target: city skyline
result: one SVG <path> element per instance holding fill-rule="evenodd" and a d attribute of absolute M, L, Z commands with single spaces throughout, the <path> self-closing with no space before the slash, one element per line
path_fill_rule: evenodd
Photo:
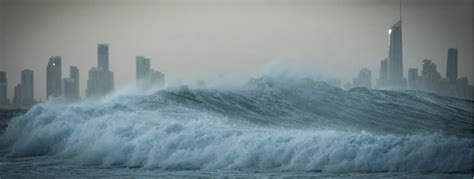
<path fill-rule="evenodd" d="M 51 56 L 46 66 L 47 75 L 46 80 L 46 95 L 48 99 L 58 97 L 63 97 L 67 100 L 73 102 L 81 99 L 80 92 L 80 74 L 77 66 L 69 66 L 69 77 L 62 78 L 62 56 Z M 114 91 L 114 73 L 109 70 L 109 44 L 105 43 L 97 43 L 97 67 L 93 67 L 89 70 L 86 88 L 86 98 L 93 97 L 101 97 Z M 21 74 L 22 81 L 14 87 L 14 96 L 11 104 L 6 94 L 8 90 L 7 82 L 8 80 L 6 72 L 0 71 L 0 106 L 29 107 L 38 102 L 42 102 L 42 99 L 37 100 L 34 96 L 34 71 L 28 69 L 24 69 Z M 147 89 L 156 86 L 162 86 L 165 82 L 165 76 L 162 72 L 155 70 L 150 67 L 151 59 L 144 56 L 136 56 L 136 85 L 142 89 Z"/>
<path fill-rule="evenodd" d="M 381 75 L 375 84 L 372 83 L 372 72 L 366 68 L 362 68 L 357 76 L 353 79 L 352 83 L 347 83 L 343 86 L 346 90 L 355 87 L 362 87 L 387 90 L 407 90 L 420 91 L 437 94 L 438 95 L 470 100 L 474 100 L 474 86 L 469 84 L 469 79 L 466 77 L 462 77 L 458 78 L 458 67 L 457 48 L 449 48 L 447 51 L 447 56 L 446 63 L 448 64 L 445 70 L 437 68 L 437 66 L 431 59 L 425 59 L 420 63 L 422 64 L 421 73 L 419 73 L 420 69 L 412 67 L 408 69 L 407 78 L 402 78 L 401 83 L 391 84 L 387 77 L 388 75 L 388 68 L 387 59 L 382 60 L 380 63 L 380 71 Z M 443 76 L 443 70 L 445 75 Z"/>
<path fill-rule="evenodd" d="M 388 89 L 411 90 L 430 92 L 442 95 L 466 99 L 472 99 L 473 86 L 471 86 L 467 77 L 462 77 L 458 78 L 458 48 L 448 48 L 447 52 L 445 76 L 442 75 L 442 69 L 437 68 L 435 63 L 430 59 L 426 59 L 422 60 L 422 72 L 420 75 L 417 67 L 409 67 L 406 75 L 402 74 L 401 81 L 393 83 L 389 78 L 389 66 L 387 58 L 380 61 L 379 78 L 373 79 L 372 71 L 367 68 L 362 68 L 356 77 L 342 85 L 338 79 L 326 79 L 325 81 L 334 86 L 347 89 L 355 87 L 362 87 L 378 89 Z M 46 86 L 47 96 L 54 97 L 63 96 L 70 100 L 78 100 L 82 98 L 80 92 L 79 69 L 75 66 L 70 66 L 69 71 L 69 77 L 62 78 L 62 56 L 51 56 L 46 66 L 47 76 Z M 108 70 L 109 62 L 109 44 L 105 43 L 97 43 L 97 67 L 91 67 L 88 74 L 88 78 L 86 86 L 86 97 L 99 97 L 114 91 L 114 73 Z M 21 73 L 22 82 L 14 87 L 14 94 L 10 103 L 10 99 L 5 94 L 8 89 L 6 83 L 8 80 L 6 72 L 0 71 L 0 104 L 8 104 L 28 106 L 42 100 L 34 98 L 34 71 L 25 68 Z M 164 84 L 165 78 L 164 74 L 151 68 L 151 59 L 142 55 L 135 56 L 135 82 L 137 86 L 142 86 L 147 89 L 154 84 L 160 86 Z M 25 86 L 32 87 L 31 89 L 23 87 Z M 388 56 L 395 54 L 389 52 Z M 454 85 L 452 88 L 447 85 Z M 391 32 L 388 36 L 392 37 Z M 388 48 L 392 48 L 391 44 Z M 333 80 L 337 81 L 335 84 Z M 205 82 L 201 80 L 199 82 Z"/>
<path fill-rule="evenodd" d="M 132 71 L 136 55 L 143 54 L 153 58 L 152 67 L 167 74 L 167 81 L 192 80 L 209 80 L 221 74 L 236 73 L 245 77 L 257 75 L 264 66 L 275 61 L 282 61 L 314 67 L 314 71 L 325 74 L 324 69 L 336 69 L 337 74 L 326 73 L 328 76 L 350 82 L 361 68 L 367 68 L 373 72 L 378 72 L 380 60 L 387 57 L 388 45 L 387 30 L 398 21 L 399 15 L 398 3 L 385 1 L 364 7 L 353 5 L 335 6 L 321 0 L 322 6 L 335 10 L 335 13 L 326 12 L 312 13 L 320 7 L 310 2 L 307 8 L 303 8 L 303 1 L 297 1 L 293 6 L 283 7 L 284 2 L 278 1 L 271 5 L 267 5 L 261 1 L 242 3 L 251 6 L 244 9 L 262 23 L 274 13 L 274 9 L 283 8 L 281 14 L 285 23 L 281 26 L 270 24 L 254 24 L 256 29 L 243 28 L 231 30 L 225 28 L 226 34 L 215 33 L 215 45 L 209 32 L 221 32 L 215 22 L 221 22 L 209 15 L 222 12 L 211 3 L 197 4 L 197 9 L 209 8 L 211 12 L 192 11 L 187 14 L 199 17 L 196 23 L 206 25 L 186 35 L 175 28 L 178 24 L 169 24 L 177 33 L 171 33 L 152 24 L 162 24 L 161 21 L 151 21 L 147 18 L 141 23 L 126 26 L 114 24 L 113 20 L 123 18 L 123 14 L 114 11 L 110 14 L 97 14 L 103 10 L 116 10 L 122 8 L 121 4 L 108 7 L 96 7 L 85 10 L 107 26 L 127 29 L 122 31 L 105 28 L 93 20 L 76 19 L 84 23 L 85 30 L 74 36 L 64 36 L 76 31 L 67 31 L 77 26 L 61 21 L 50 22 L 40 18 L 37 24 L 53 24 L 45 27 L 49 30 L 54 30 L 46 41 L 40 37 L 45 28 L 39 28 L 38 33 L 12 32 L 18 25 L 13 23 L 12 19 L 20 20 L 26 16 L 35 19 L 27 14 L 13 18 L 9 12 L 22 5 L 7 0 L 4 21 L 6 25 L 3 46 L 8 52 L 3 54 L 0 71 L 8 71 L 8 95 L 11 101 L 14 86 L 19 83 L 19 72 L 24 69 L 35 70 L 36 84 L 35 96 L 39 99 L 45 99 L 46 91 L 44 62 L 52 55 L 60 55 L 63 59 L 62 75 L 68 74 L 68 67 L 74 65 L 81 69 L 80 78 L 81 96 L 85 96 L 89 69 L 97 64 L 96 47 L 97 42 L 107 42 L 111 45 L 110 54 L 110 70 L 115 72 L 116 89 L 133 83 L 135 78 Z M 458 48 L 459 77 L 467 77 L 472 80 L 472 70 L 465 68 L 472 65 L 472 34 L 464 33 L 472 29 L 472 22 L 467 23 L 461 14 L 472 13 L 472 1 L 439 1 L 423 4 L 404 1 L 403 45 L 403 77 L 408 78 L 408 68 L 422 68 L 422 59 L 432 59 L 444 77 L 446 66 L 446 48 Z M 53 16 L 71 20 L 73 14 L 77 13 L 75 8 L 84 6 L 64 4 L 54 7 L 42 7 L 50 10 L 70 10 L 72 13 L 58 13 Z M 242 17 L 231 13 L 236 9 L 229 9 L 235 2 L 229 1 L 218 6 L 230 11 L 222 15 L 242 23 Z M 153 3 L 149 9 L 139 2 L 136 10 L 142 10 L 149 15 L 159 19 L 160 15 L 152 12 L 152 7 L 162 9 Z M 28 14 L 45 13 L 39 3 L 27 8 L 34 10 Z M 188 6 L 171 3 L 170 7 L 177 8 L 177 13 L 182 13 Z M 319 15 L 331 17 L 334 23 L 329 24 L 318 18 Z M 186 38 L 197 39 L 205 45 L 188 44 Z M 363 37 L 365 45 L 357 46 L 358 37 Z M 378 78 L 379 73 L 372 73 L 373 84 Z M 133 18 L 143 17 L 141 13 L 133 13 Z M 181 14 L 176 22 L 185 22 Z M 38 41 L 46 44 L 40 47 L 35 45 Z M 249 36 L 250 31 L 262 38 Z M 240 32 L 247 35 L 239 41 Z M 193 68 L 189 64 L 199 64 L 199 68 Z M 289 13 L 301 8 L 301 13 Z M 135 28 L 144 30 L 140 33 L 135 33 Z M 18 36 L 28 34 L 23 41 Z M 303 26 L 303 24 L 311 24 L 315 17 L 314 25 Z M 442 17 L 434 23 L 433 17 Z M 98 27 L 89 32 L 89 27 Z M 309 18 L 302 18 L 305 12 Z M 34 42 L 25 46 L 24 42 Z M 440 8 L 439 2 L 443 5 L 449 4 Z M 308 30 L 299 30 L 306 26 Z M 267 35 L 260 32 L 272 32 Z M 308 34 L 303 37 L 296 34 Z M 233 34 L 232 39 L 226 38 Z M 270 21 L 278 24 L 279 21 Z M 287 23 L 299 19 L 293 23 Z M 215 48 L 221 46 L 227 48 Z M 258 39 L 253 41 L 249 38 Z M 58 29 L 48 29 L 54 27 Z"/>
<path fill-rule="evenodd" d="M 395 82 L 389 80 L 389 68 L 388 59 L 385 59 L 380 62 L 379 77 L 373 84 L 372 71 L 366 68 L 362 68 L 352 82 L 347 82 L 343 86 L 338 79 L 326 80 L 326 82 L 336 87 L 348 89 L 356 87 L 365 87 L 370 89 L 409 90 L 423 91 L 456 98 L 473 100 L 474 94 L 474 86 L 469 85 L 467 76 L 458 78 L 458 48 L 448 48 L 447 52 L 445 76 L 442 76 L 442 69 L 438 69 L 435 63 L 428 59 L 422 61 L 421 75 L 418 68 L 409 68 L 407 74 L 406 78 L 402 75 L 401 81 Z M 74 101 L 81 99 L 80 93 L 79 70 L 76 66 L 70 66 L 69 71 L 69 77 L 61 79 L 62 60 L 61 56 L 51 56 L 46 66 L 47 76 L 46 86 L 47 96 L 52 97 L 58 97 L 62 96 L 69 100 Z M 114 73 L 108 70 L 109 60 L 109 44 L 100 42 L 97 46 L 97 67 L 93 67 L 89 70 L 87 84 L 86 97 L 100 97 L 105 95 L 114 91 Z M 145 89 L 155 86 L 163 86 L 165 81 L 165 76 L 162 72 L 151 69 L 151 59 L 142 55 L 138 55 L 135 59 L 135 84 L 140 88 Z M 14 87 L 14 94 L 11 105 L 19 107 L 28 107 L 38 102 L 34 95 L 34 71 L 25 68 L 21 73 L 22 81 Z M 10 105 L 9 100 L 6 96 L 7 86 L 7 74 L 0 70 L 0 105 Z M 197 81 L 203 85 L 204 81 Z M 392 52 L 387 55 L 394 55 Z M 389 33 L 390 38 L 393 34 Z M 388 48 L 392 48 L 391 44 Z"/>
<path fill-rule="evenodd" d="M 317 178 L 323 177 L 350 178 L 471 178 L 474 173 L 474 38 L 474 0 L 0 0 L 0 178 L 77 178 L 119 177 L 138 178 L 146 177 L 185 178 Z"/>

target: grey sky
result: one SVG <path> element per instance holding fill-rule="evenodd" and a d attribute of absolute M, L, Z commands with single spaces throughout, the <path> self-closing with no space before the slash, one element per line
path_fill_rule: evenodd
<path fill-rule="evenodd" d="M 387 56 L 388 42 L 387 30 L 398 20 L 398 1 L 394 0 L 207 0 L 200 1 L 180 0 L 4 0 L 0 21 L 0 33 L 2 49 L 0 53 L 0 70 L 7 71 L 10 98 L 13 93 L 13 86 L 20 82 L 20 70 L 27 68 L 35 71 L 36 98 L 45 99 L 45 72 L 47 62 L 50 56 L 59 55 L 63 57 L 63 77 L 69 75 L 69 65 L 76 65 L 80 70 L 82 96 L 86 87 L 87 71 L 97 64 L 96 49 L 97 43 L 106 42 L 110 44 L 110 68 L 115 73 L 116 89 L 135 82 L 135 56 L 142 55 L 152 57 L 152 67 L 165 73 L 168 81 L 205 79 L 213 79 L 218 75 L 227 73 L 240 74 L 245 77 L 259 74 L 266 65 L 275 61 L 283 61 L 289 64 L 298 64 L 314 70 L 346 81 L 357 75 L 360 68 L 367 67 L 373 71 L 374 79 L 378 79 L 379 61 Z M 432 59 L 437 65 L 440 72 L 445 76 L 447 49 L 456 46 L 459 50 L 459 76 L 468 76 L 471 84 L 474 79 L 473 68 L 473 29 L 472 0 L 404 0 L 403 18 L 404 62 L 404 76 L 409 68 L 414 67 L 421 68 L 422 59 Z"/>

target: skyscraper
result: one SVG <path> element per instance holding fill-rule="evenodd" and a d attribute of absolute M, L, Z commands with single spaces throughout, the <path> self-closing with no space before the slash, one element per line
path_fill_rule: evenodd
<path fill-rule="evenodd" d="M 457 48 L 450 48 L 449 50 L 448 48 L 447 64 L 446 77 L 449 81 L 450 84 L 456 84 L 458 76 L 458 53 Z"/>
<path fill-rule="evenodd" d="M 372 84 L 372 75 L 370 70 L 366 68 L 362 68 L 364 69 L 361 69 L 358 75 L 358 77 L 353 79 L 353 83 L 354 87 L 362 87 L 371 88 Z"/>
<path fill-rule="evenodd" d="M 7 79 L 6 72 L 2 71 L 0 71 L 0 105 L 3 104 L 9 104 L 9 101 L 7 97 Z"/>
<path fill-rule="evenodd" d="M 79 92 L 79 71 L 77 67 L 75 66 L 70 66 L 70 74 L 69 78 L 65 78 L 64 81 L 64 95 L 67 99 L 72 100 L 76 100 L 80 99 Z"/>
<path fill-rule="evenodd" d="M 440 87 L 440 83 L 441 77 L 440 73 L 437 71 L 436 64 L 435 64 L 430 60 L 426 59 L 424 60 L 423 60 L 422 79 L 422 84 L 425 91 L 434 92 L 438 92 Z"/>
<path fill-rule="evenodd" d="M 21 72 L 21 101 L 22 105 L 26 106 L 30 106 L 34 104 L 35 103 L 34 94 L 34 73 L 32 70 L 26 69 Z"/>
<path fill-rule="evenodd" d="M 86 96 L 90 97 L 91 96 L 101 96 L 106 94 L 110 92 L 114 89 L 114 76 L 113 72 L 109 71 L 109 55 L 108 48 L 109 50 L 108 44 L 98 44 L 97 52 L 98 54 L 98 66 L 91 69 L 88 73 L 89 77 L 87 83 Z"/>
<path fill-rule="evenodd" d="M 400 88 L 403 86 L 403 60 L 402 37 L 402 22 L 401 20 L 398 22 L 389 29 L 389 46 L 388 69 L 388 78 L 389 84 L 391 87 Z"/>
<path fill-rule="evenodd" d="M 22 106 L 22 87 L 21 83 L 19 84 L 17 84 L 14 88 L 14 95 L 12 100 L 12 104 L 15 106 Z"/>
<path fill-rule="evenodd" d="M 98 48 L 97 46 L 98 52 L 97 54 L 98 58 L 98 68 L 107 71 L 109 71 L 109 49 L 108 44 L 98 44 Z"/>
<path fill-rule="evenodd" d="M 386 86 L 388 82 L 388 69 L 387 58 L 386 58 L 382 60 L 381 59 L 380 68 L 380 72 L 379 70 L 380 75 L 378 84 L 380 88 L 381 87 L 386 87 Z"/>
<path fill-rule="evenodd" d="M 469 85 L 468 78 L 464 77 L 457 79 L 456 87 L 457 91 L 457 93 L 458 97 L 466 99 L 468 99 L 472 98 L 472 91 L 469 90 Z"/>
<path fill-rule="evenodd" d="M 408 71 L 408 88 L 413 89 L 411 90 L 415 90 L 419 87 L 416 85 L 418 85 L 419 81 L 418 69 L 416 68 L 410 68 Z"/>
<path fill-rule="evenodd" d="M 150 59 L 147 58 L 143 56 L 137 56 L 136 59 L 136 79 L 137 83 L 140 83 L 140 81 L 144 80 L 149 77 L 150 73 Z"/>
<path fill-rule="evenodd" d="M 165 81 L 165 76 L 162 72 L 158 71 L 156 71 L 152 69 L 150 73 L 150 83 L 157 86 L 161 86 L 164 85 Z"/>
<path fill-rule="evenodd" d="M 399 21 L 392 26 L 388 31 L 389 37 L 389 46 L 387 72 L 388 70 L 388 86 L 395 88 L 401 88 L 405 87 L 406 80 L 403 77 L 403 53 L 402 30 L 402 1 L 400 0 L 400 17 Z"/>
<path fill-rule="evenodd" d="M 160 86 L 164 84 L 165 76 L 164 74 L 158 71 L 151 69 L 150 64 L 150 59 L 143 56 L 137 56 L 136 59 L 136 73 L 137 85 L 142 88 L 148 88 L 154 86 Z"/>
<path fill-rule="evenodd" d="M 51 56 L 49 60 L 47 67 L 47 83 L 46 96 L 47 98 L 52 97 L 57 97 L 62 95 L 62 76 L 61 74 L 62 70 L 61 57 L 59 56 Z"/>
<path fill-rule="evenodd" d="M 79 69 L 75 66 L 70 66 L 70 77 L 74 82 L 74 86 L 72 94 L 73 96 L 74 97 L 78 99 L 80 98 L 79 90 L 80 86 L 79 75 Z"/>
<path fill-rule="evenodd" d="M 70 78 L 64 78 L 63 81 L 63 85 L 64 97 L 69 100 L 73 100 L 74 96 L 73 98 L 74 82 L 74 80 Z"/>
<path fill-rule="evenodd" d="M 90 97 L 97 96 L 102 96 L 112 91 L 114 86 L 113 81 L 113 72 L 105 71 L 101 69 L 93 67 L 95 68 L 90 69 L 88 74 L 89 76 L 89 80 L 88 78 L 87 83 L 86 96 Z"/>

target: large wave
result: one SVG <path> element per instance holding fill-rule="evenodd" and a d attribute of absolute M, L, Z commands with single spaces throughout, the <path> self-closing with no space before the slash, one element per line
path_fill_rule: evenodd
<path fill-rule="evenodd" d="M 474 141 L 472 137 L 473 127 L 473 102 L 416 92 L 401 92 L 370 90 L 358 88 L 347 91 L 308 79 L 281 79 L 262 77 L 251 81 L 240 88 L 223 90 L 214 88 L 198 89 L 185 87 L 163 89 L 153 93 L 128 92 L 116 94 L 99 100 L 88 100 L 72 105 L 53 100 L 35 106 L 24 115 L 12 120 L 1 139 L 2 148 L 12 157 L 47 155 L 86 165 L 119 166 L 177 170 L 191 169 L 204 170 L 257 170 L 347 172 L 402 172 L 406 171 L 421 172 L 470 172 L 473 168 Z"/>

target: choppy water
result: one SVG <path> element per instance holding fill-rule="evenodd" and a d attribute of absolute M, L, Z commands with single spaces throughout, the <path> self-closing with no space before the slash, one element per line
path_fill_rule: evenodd
<path fill-rule="evenodd" d="M 473 102 L 410 91 L 400 92 L 360 89 L 346 91 L 308 79 L 281 80 L 269 77 L 255 79 L 240 87 L 231 89 L 208 88 L 198 89 L 184 87 L 163 89 L 153 93 L 145 93 L 134 90 L 120 93 L 98 100 L 90 100 L 68 105 L 58 100 L 48 102 L 35 106 L 24 115 L 12 120 L 1 138 L 0 176 L 113 176 L 130 176 L 139 177 L 170 176 L 180 178 L 200 176 L 251 177 L 300 177 L 309 176 L 350 177 L 359 178 L 379 176 L 386 177 L 472 177 L 474 148 L 473 131 Z"/>

